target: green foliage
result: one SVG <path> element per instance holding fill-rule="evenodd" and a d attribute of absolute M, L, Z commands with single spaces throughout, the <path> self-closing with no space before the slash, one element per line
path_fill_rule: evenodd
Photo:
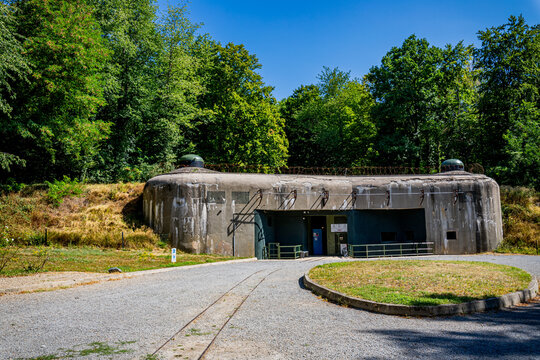
<path fill-rule="evenodd" d="M 280 112 L 285 121 L 285 129 L 287 138 L 289 142 L 289 151 L 290 157 L 288 160 L 288 165 L 293 166 L 308 166 L 308 164 L 316 164 L 318 158 L 316 144 L 313 140 L 314 133 L 309 120 L 305 117 L 299 117 L 298 114 L 305 108 L 313 106 L 314 103 L 320 100 L 320 93 L 319 88 L 315 85 L 310 85 L 306 86 L 302 85 L 297 90 L 296 88 L 291 96 L 281 101 L 280 106 Z"/>
<path fill-rule="evenodd" d="M 0 227 L 0 272 L 11 262 L 17 260 L 17 256 L 19 252 L 19 248 L 15 244 L 15 239 L 12 237 L 11 232 L 8 226 L 4 225 L 4 226 Z"/>
<path fill-rule="evenodd" d="M 0 152 L 0 170 L 3 170 L 7 172 L 10 172 L 11 168 L 11 166 L 16 165 L 23 166 L 23 168 L 26 164 L 26 161 L 23 159 L 15 155 L 3 152 Z"/>
<path fill-rule="evenodd" d="M 380 165 L 396 164 L 414 166 L 438 166 L 444 158 L 458 157 L 467 162 L 473 160 L 470 150 L 474 142 L 475 117 L 473 111 L 475 97 L 474 84 L 469 68 L 472 61 L 472 48 L 463 46 L 461 42 L 454 47 L 448 46 L 443 49 L 429 45 L 428 41 L 412 35 L 404 41 L 401 47 L 394 47 L 383 57 L 381 65 L 372 67 L 366 78 L 366 82 L 377 103 L 373 109 L 373 116 L 379 130 L 377 149 L 381 155 Z"/>
<path fill-rule="evenodd" d="M 540 158 L 540 29 L 538 25 L 531 27 L 526 24 L 524 18 L 511 16 L 506 24 L 479 32 L 479 38 L 482 42 L 481 46 L 476 52 L 480 96 L 478 107 L 483 135 L 479 140 L 480 148 L 485 165 L 494 169 L 489 173 L 503 183 L 511 185 L 519 184 L 539 187 Z"/>
<path fill-rule="evenodd" d="M 4 226 L 0 227 L 0 248 L 4 248 L 9 246 L 13 244 L 14 240 L 11 236 L 11 234 L 8 226 Z"/>
<path fill-rule="evenodd" d="M 81 184 L 75 179 L 71 180 L 68 176 L 64 176 L 62 180 L 55 180 L 51 183 L 52 182 L 45 181 L 48 187 L 47 198 L 50 203 L 57 207 L 62 203 L 65 197 L 69 197 L 81 195 L 83 191 Z"/>
<path fill-rule="evenodd" d="M 280 111 L 286 122 L 286 130 L 290 145 L 291 158 L 288 164 L 294 166 L 314 166 L 343 167 L 365 165 L 374 153 L 373 146 L 373 139 L 376 133 L 376 128 L 371 120 L 370 113 L 373 103 L 373 99 L 365 87 L 356 80 L 351 80 L 349 73 L 341 71 L 337 68 L 331 69 L 324 67 L 319 77 L 319 84 L 301 87 L 295 90 L 292 96 L 282 101 Z"/>
<path fill-rule="evenodd" d="M 0 179 L 4 191 L 12 191 L 16 182 L 40 182 L 67 175 L 91 182 L 140 181 L 175 168 L 179 157 L 186 153 L 199 153 L 209 163 L 233 163 L 240 169 L 257 168 L 266 173 L 279 166 L 405 166 L 437 168 L 444 158 L 459 158 L 466 163 L 479 163 L 501 183 L 538 187 L 540 167 L 540 36 L 540 27 L 527 25 L 523 17 L 510 17 L 507 24 L 478 32 L 481 48 L 475 49 L 460 42 L 440 48 L 412 35 L 399 46 L 393 47 L 362 80 L 352 79 L 350 72 L 324 66 L 316 84 L 301 86 L 279 104 L 260 74 L 261 65 L 257 57 L 240 44 L 222 45 L 201 31 L 202 25 L 190 22 L 187 2 L 183 1 L 158 15 L 156 0 L 14 0 L 0 3 Z M 16 179 L 14 183 L 7 182 L 8 177 Z"/>
<path fill-rule="evenodd" d="M 23 54 L 24 50 L 21 43 L 21 37 L 17 34 L 15 29 L 16 25 L 15 8 L 0 1 L 0 115 L 10 115 L 12 108 L 9 102 L 17 96 L 12 86 L 12 81 L 25 81 L 29 69 L 28 64 L 28 60 Z M 0 169 L 6 169 L 1 158 L 0 157 Z"/>
<path fill-rule="evenodd" d="M 152 102 L 154 98 L 154 91 L 159 87 L 155 83 L 157 73 L 156 62 L 159 57 L 160 38 L 155 24 L 156 10 L 153 0 L 134 1 L 112 0 L 102 1 L 90 0 L 95 9 L 95 15 L 102 33 L 109 56 L 103 71 L 104 79 L 104 98 L 107 103 L 98 110 L 97 118 L 111 123 L 111 135 L 105 145 L 97 162 L 97 168 L 89 178 L 94 181 L 112 181 L 121 177 L 125 168 L 137 167 L 143 161 L 141 145 L 149 140 L 143 136 L 146 130 L 144 118 L 152 117 Z"/>
<path fill-rule="evenodd" d="M 2 184 L 0 184 L 0 194 L 5 193 L 15 192 L 19 192 L 20 191 L 26 187 L 26 184 L 22 183 L 18 183 L 14 178 L 9 178 Z"/>
<path fill-rule="evenodd" d="M 83 1 L 47 1 L 30 0 L 14 2 L 17 25 L 17 33 L 24 38 L 22 45 L 25 57 L 30 65 L 29 82 L 13 82 L 12 86 L 18 97 L 13 101 L 11 117 L 0 131 L 3 135 L 0 141 L 0 148 L 11 148 L 16 156 L 25 158 L 30 172 L 28 178 L 43 179 L 57 168 L 67 169 L 71 172 L 84 175 L 98 152 L 100 142 L 108 135 L 108 123 L 101 121 L 97 121 L 92 118 L 98 108 L 104 104 L 102 89 L 102 71 L 107 55 L 99 29 L 90 9 Z"/>
<path fill-rule="evenodd" d="M 174 164 L 185 148 L 189 148 L 188 141 L 184 135 L 188 129 L 192 128 L 192 119 L 201 112 L 197 105 L 197 98 L 203 91 L 203 87 L 197 73 L 200 65 L 195 57 L 191 53 L 196 44 L 195 32 L 199 26 L 191 24 L 185 16 L 186 6 L 178 8 L 169 7 L 167 15 L 158 25 L 158 30 L 161 42 L 157 66 L 157 78 L 154 84 L 155 88 L 151 112 L 144 124 L 145 129 L 141 148 L 147 156 L 145 163 L 165 166 Z"/>
<path fill-rule="evenodd" d="M 530 205 L 536 201 L 534 200 L 540 200 L 540 193 L 531 188 L 521 187 L 502 186 L 500 189 L 501 197 L 501 202 L 504 204 L 512 204 L 519 205 L 525 207 Z"/>
<path fill-rule="evenodd" d="M 205 112 L 199 119 L 196 134 L 197 149 L 202 157 L 208 162 L 244 164 L 259 164 L 269 166 L 282 166 L 286 163 L 288 143 L 284 132 L 284 121 L 278 111 L 275 100 L 271 94 L 272 88 L 264 85 L 261 77 L 256 71 L 261 67 L 255 55 L 250 55 L 243 45 L 235 45 L 231 43 L 224 47 L 215 43 L 212 49 L 212 63 L 207 66 L 206 88 L 207 92 L 201 99 L 201 106 Z"/>
<path fill-rule="evenodd" d="M 26 76 L 29 70 L 28 64 L 28 60 L 23 54 L 24 50 L 21 43 L 21 37 L 15 32 L 16 20 L 13 12 L 14 8 L 0 1 L 0 119 L 7 118 L 11 115 L 12 108 L 11 103 L 16 97 L 16 93 L 11 84 L 16 81 L 26 82 Z M 25 160 L 18 156 L 10 153 L 0 151 L 0 170 L 10 172 L 12 165 L 25 166 Z"/>
<path fill-rule="evenodd" d="M 12 262 L 16 261 L 19 252 L 19 248 L 15 246 L 0 246 L 0 271 L 1 273 L 5 267 Z"/>

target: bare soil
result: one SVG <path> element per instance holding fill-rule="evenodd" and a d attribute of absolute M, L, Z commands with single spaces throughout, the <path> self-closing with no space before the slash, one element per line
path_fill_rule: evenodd
<path fill-rule="evenodd" d="M 111 274 L 80 272 L 69 272 L 55 272 L 39 273 L 26 276 L 0 277 L 0 296 L 8 294 L 18 294 L 23 293 L 54 290 L 73 287 L 74 286 L 94 284 L 99 282 L 111 280 L 118 280 L 133 275 L 129 273 L 115 273 Z"/>

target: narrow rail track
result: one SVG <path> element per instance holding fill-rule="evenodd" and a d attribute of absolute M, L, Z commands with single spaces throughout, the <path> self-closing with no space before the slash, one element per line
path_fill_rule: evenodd
<path fill-rule="evenodd" d="M 152 355 L 155 355 L 164 347 L 170 342 L 180 333 L 199 318 L 213 306 L 222 299 L 229 293 L 239 286 L 244 282 L 256 274 L 261 272 L 264 270 L 260 270 L 253 273 L 246 277 L 242 280 L 237 283 L 200 312 L 195 316 L 174 334 L 152 353 Z"/>
<path fill-rule="evenodd" d="M 198 360 L 203 359 L 205 357 L 209 350 L 213 345 L 216 339 L 225 327 L 234 316 L 247 299 L 256 289 L 267 277 L 280 270 L 281 269 L 276 269 L 268 274 L 258 282 L 256 286 L 244 297 L 239 305 L 235 308 L 233 312 L 227 320 L 218 331 L 215 335 L 211 341 L 198 358 Z"/>
<path fill-rule="evenodd" d="M 275 269 L 256 281 L 250 287 L 248 283 L 250 279 L 265 270 L 257 271 L 247 276 L 225 292 L 186 323 L 151 354 L 154 355 L 164 355 L 168 358 L 177 357 L 179 352 L 182 352 L 182 358 L 199 359 L 204 359 L 214 344 L 216 339 L 245 302 L 261 283 L 274 273 L 281 269 Z M 202 332 L 194 327 L 196 323 L 205 328 L 207 332 Z M 191 340 L 191 345 L 184 349 L 181 343 Z M 222 324 L 217 328 L 215 322 Z M 240 294 L 235 293 L 236 289 Z M 196 337 L 198 340 L 192 340 Z M 242 287 L 245 287 L 242 292 Z"/>

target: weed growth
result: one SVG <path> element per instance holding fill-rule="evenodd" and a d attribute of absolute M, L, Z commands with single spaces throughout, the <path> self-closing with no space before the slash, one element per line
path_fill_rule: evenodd
<path fill-rule="evenodd" d="M 43 270 L 44 266 L 50 259 L 49 248 L 41 247 L 33 251 L 33 256 L 27 258 L 26 262 L 23 266 L 23 271 L 30 273 L 35 273 Z"/>
<path fill-rule="evenodd" d="M 64 175 L 63 180 L 54 180 L 51 184 L 51 182 L 46 181 L 48 188 L 47 197 L 50 203 L 57 207 L 63 202 L 65 197 L 72 196 L 79 196 L 83 192 L 81 184 L 75 179 L 71 180 L 69 177 Z"/>
<path fill-rule="evenodd" d="M 17 259 L 17 256 L 19 249 L 18 247 L 14 246 L 14 240 L 15 239 L 11 238 L 8 226 L 3 226 L 0 230 L 0 272 L 11 262 Z"/>

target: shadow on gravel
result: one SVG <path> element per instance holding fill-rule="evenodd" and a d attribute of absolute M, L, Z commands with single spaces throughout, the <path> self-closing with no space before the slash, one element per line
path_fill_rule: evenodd
<path fill-rule="evenodd" d="M 303 279 L 304 277 L 302 276 L 298 279 L 298 283 L 300 288 L 305 290 L 306 289 L 304 285 Z"/>
<path fill-rule="evenodd" d="M 540 341 L 540 301 L 536 300 L 528 306 L 521 306 L 499 311 L 465 316 L 426 319 L 426 321 L 434 321 L 440 323 L 440 332 L 427 331 L 419 331 L 417 326 L 413 329 L 408 329 L 358 331 L 362 333 L 377 334 L 402 349 L 404 357 L 411 358 L 446 358 L 459 357 L 464 358 L 479 357 L 483 358 L 502 357 L 514 358 L 519 357 L 529 358 L 538 352 L 538 345 Z M 469 323 L 476 323 L 476 330 L 479 324 L 484 327 L 485 331 L 470 330 Z M 451 331 L 444 331 L 450 327 Z"/>

